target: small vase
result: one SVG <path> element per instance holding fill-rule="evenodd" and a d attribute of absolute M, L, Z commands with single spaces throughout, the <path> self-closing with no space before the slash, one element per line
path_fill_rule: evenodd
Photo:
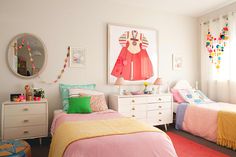
<path fill-rule="evenodd" d="M 148 94 L 147 86 L 145 86 L 144 90 L 144 94 Z"/>

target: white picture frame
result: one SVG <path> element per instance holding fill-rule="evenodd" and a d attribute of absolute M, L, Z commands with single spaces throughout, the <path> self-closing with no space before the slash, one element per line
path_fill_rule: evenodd
<path fill-rule="evenodd" d="M 70 52 L 69 63 L 69 67 L 73 67 L 72 68 L 74 67 L 81 68 L 85 67 L 86 63 L 86 59 L 85 48 L 77 47 L 70 47 Z"/>
<path fill-rule="evenodd" d="M 150 28 L 145 28 L 133 26 L 125 26 L 114 24 L 108 24 L 108 80 L 108 84 L 114 84 L 117 78 L 119 78 L 113 75 L 112 76 L 112 72 L 123 47 L 122 46 L 119 40 L 122 34 L 126 32 L 132 32 L 130 31 L 135 30 L 138 32 L 142 33 L 148 41 L 148 45 L 146 49 L 148 55 L 152 64 L 153 71 L 153 75 L 150 78 L 141 80 L 130 80 L 124 79 L 124 84 L 128 85 L 129 84 L 143 84 L 143 82 L 147 82 L 152 83 L 154 82 L 158 75 L 158 34 L 157 30 Z"/>
<path fill-rule="evenodd" d="M 175 70 L 181 70 L 183 67 L 184 62 L 183 57 L 181 54 L 172 54 L 172 69 Z"/>

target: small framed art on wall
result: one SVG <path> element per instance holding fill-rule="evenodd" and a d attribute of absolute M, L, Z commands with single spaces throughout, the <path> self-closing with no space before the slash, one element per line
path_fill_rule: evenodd
<path fill-rule="evenodd" d="M 86 48 L 76 47 L 70 47 L 70 61 L 69 63 L 70 67 L 85 67 L 86 62 L 85 49 Z"/>
<path fill-rule="evenodd" d="M 175 70 L 181 70 L 183 67 L 183 56 L 179 54 L 172 54 L 172 69 Z"/>

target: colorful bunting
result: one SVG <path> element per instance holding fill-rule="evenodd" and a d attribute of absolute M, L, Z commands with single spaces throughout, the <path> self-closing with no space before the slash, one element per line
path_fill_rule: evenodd
<path fill-rule="evenodd" d="M 70 47 L 68 47 L 66 57 L 64 60 L 64 64 L 62 70 L 61 69 L 60 73 L 57 77 L 57 79 L 51 82 L 41 81 L 43 83 L 49 84 L 56 83 L 60 80 L 63 74 L 64 73 L 67 66 L 68 61 L 70 56 Z"/>
<path fill-rule="evenodd" d="M 28 52 L 30 59 L 31 64 L 33 71 L 34 71 L 36 67 L 35 68 L 34 59 L 33 60 L 32 55 L 31 50 L 32 50 L 28 41 L 26 42 L 24 38 L 23 38 L 21 43 L 18 47 L 16 43 L 14 45 L 15 53 L 17 53 L 17 50 L 23 48 L 25 46 L 25 42 L 28 44 L 26 44 Z M 68 47 L 66 57 L 64 60 L 64 64 L 62 70 L 61 69 L 59 76 L 58 74 L 57 79 L 51 82 L 47 82 L 42 80 L 41 82 L 44 83 L 48 84 L 57 83 L 62 76 L 65 71 L 65 70 L 67 66 L 68 61 L 70 56 L 70 47 Z M 38 77 L 40 78 L 39 75 Z"/>
<path fill-rule="evenodd" d="M 229 33 L 228 23 L 228 19 L 226 19 L 226 21 L 225 25 L 222 29 L 221 33 L 220 33 L 219 37 L 213 37 L 213 35 L 211 33 L 209 27 L 208 29 L 208 33 L 206 37 L 207 39 L 206 43 L 206 47 L 209 53 L 209 58 L 212 64 L 214 64 L 216 69 L 218 70 L 220 69 L 220 65 L 222 58 L 223 53 L 224 55 L 225 46 L 227 45 L 227 41 L 229 38 L 228 31 Z"/>

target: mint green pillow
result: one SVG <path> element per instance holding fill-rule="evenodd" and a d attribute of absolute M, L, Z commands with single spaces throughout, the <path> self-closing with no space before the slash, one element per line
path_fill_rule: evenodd
<path fill-rule="evenodd" d="M 96 85 L 96 84 L 79 85 L 63 84 L 59 84 L 59 88 L 61 97 L 62 104 L 63 106 L 63 110 L 66 111 L 68 110 L 69 102 L 69 89 L 71 88 L 75 88 L 90 89 L 95 89 Z"/>
<path fill-rule="evenodd" d="M 90 96 L 86 96 L 84 97 L 73 97 L 69 98 L 69 107 L 67 112 L 68 114 L 77 113 L 91 113 L 92 111 L 90 105 L 90 101 L 91 97 Z"/>

